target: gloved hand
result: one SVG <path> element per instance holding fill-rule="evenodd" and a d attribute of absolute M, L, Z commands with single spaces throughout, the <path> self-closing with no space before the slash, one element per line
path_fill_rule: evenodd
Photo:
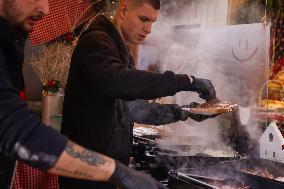
<path fill-rule="evenodd" d="M 213 118 L 219 115 L 220 114 L 209 115 L 205 115 L 197 114 L 189 113 L 189 115 L 188 116 L 192 119 L 198 122 L 201 122 L 207 119 L 212 118 Z"/>
<path fill-rule="evenodd" d="M 190 86 L 190 91 L 194 91 L 198 93 L 199 93 L 199 97 L 207 101 L 213 101 L 217 99 L 216 96 L 216 92 L 214 87 L 211 81 L 207 79 L 197 78 L 191 76 L 193 80 Z"/>
<path fill-rule="evenodd" d="M 180 116 L 185 118 L 186 116 L 186 119 L 189 117 L 194 120 L 198 122 L 201 122 L 207 119 L 212 118 L 213 118 L 219 115 L 220 114 L 209 115 L 195 114 L 185 110 L 182 110 L 182 116 Z M 182 106 L 184 108 L 191 108 L 196 107 L 200 104 L 196 102 L 192 102 L 191 104 Z"/>
<path fill-rule="evenodd" d="M 115 170 L 109 181 L 122 189 L 169 189 L 160 183 L 149 176 L 141 172 L 136 171 L 116 161 L 116 165 Z"/>

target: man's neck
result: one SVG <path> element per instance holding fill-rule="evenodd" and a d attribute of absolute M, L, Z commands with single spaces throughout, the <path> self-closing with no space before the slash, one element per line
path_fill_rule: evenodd
<path fill-rule="evenodd" d="M 123 41 L 123 42 L 127 48 L 129 46 L 130 44 L 130 43 L 126 41 L 123 34 L 120 26 L 119 21 L 118 22 L 115 18 L 113 21 L 113 23 L 114 25 L 121 37 Z"/>

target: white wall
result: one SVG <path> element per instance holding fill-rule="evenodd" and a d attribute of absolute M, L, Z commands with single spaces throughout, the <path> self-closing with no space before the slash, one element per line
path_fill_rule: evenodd
<path fill-rule="evenodd" d="M 228 20 L 228 9 L 229 4 L 228 1 L 230 0 L 199 0 L 200 5 L 201 9 L 201 13 L 200 15 L 202 19 L 201 20 L 201 25 L 204 26 L 223 26 L 227 24 Z"/>
<path fill-rule="evenodd" d="M 227 25 L 228 21 L 229 4 L 229 0 L 162 0 L 162 18 L 166 19 L 162 21 L 167 23 L 172 26 L 177 25 L 186 25 L 199 24 L 203 27 L 222 26 Z"/>

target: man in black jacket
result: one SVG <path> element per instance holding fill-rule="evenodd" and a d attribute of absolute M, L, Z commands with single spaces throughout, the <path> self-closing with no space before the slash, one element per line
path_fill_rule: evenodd
<path fill-rule="evenodd" d="M 192 77 L 185 75 L 181 75 L 168 71 L 162 74 L 152 73 L 145 71 L 135 70 L 133 60 L 128 50 L 128 45 L 141 43 L 151 31 L 152 24 L 157 20 L 160 4 L 160 0 L 120 0 L 116 13 L 115 18 L 112 22 L 103 16 L 98 17 L 94 23 L 83 33 L 74 51 L 71 62 L 64 103 L 62 128 L 61 132 L 69 137 L 76 142 L 83 146 L 117 159 L 128 166 L 131 151 L 133 122 L 158 125 L 170 123 L 182 120 L 186 120 L 188 116 L 199 121 L 206 119 L 206 116 L 195 115 L 189 114 L 176 105 L 171 105 L 149 104 L 146 100 L 167 96 L 171 96 L 180 91 L 194 91 L 200 94 L 200 97 L 208 101 L 216 99 L 216 93 L 212 84 L 209 80 Z M 104 188 L 115 188 L 110 184 L 98 183 L 64 178 L 60 178 L 60 185 L 61 189 L 73 188 L 93 188 L 97 189 Z"/>
<path fill-rule="evenodd" d="M 23 83 L 21 70 L 22 58 L 22 53 L 16 46 L 19 32 L 23 30 L 27 32 L 31 31 L 35 23 L 48 13 L 48 0 L 0 0 L 0 103 L 0 149 L 1 157 L 6 159 L 9 157 L 11 161 L 20 160 L 34 167 L 54 174 L 82 179 L 102 181 L 108 181 L 124 189 L 165 189 L 165 187 L 146 175 L 135 171 L 115 161 L 111 158 L 102 155 L 88 150 L 74 143 L 51 128 L 41 123 L 37 116 L 30 112 L 24 102 L 19 99 L 19 92 Z M 0 189 L 10 188 L 9 177 L 11 170 L 1 168 L 6 167 L 4 160 L 0 162 Z"/>

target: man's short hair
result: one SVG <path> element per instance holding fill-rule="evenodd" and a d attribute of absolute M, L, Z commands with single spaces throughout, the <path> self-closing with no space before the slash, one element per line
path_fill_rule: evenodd
<path fill-rule="evenodd" d="M 135 5 L 141 6 L 143 3 L 146 3 L 152 6 L 154 9 L 159 10 L 160 10 L 160 0 L 127 0 L 133 3 Z"/>

